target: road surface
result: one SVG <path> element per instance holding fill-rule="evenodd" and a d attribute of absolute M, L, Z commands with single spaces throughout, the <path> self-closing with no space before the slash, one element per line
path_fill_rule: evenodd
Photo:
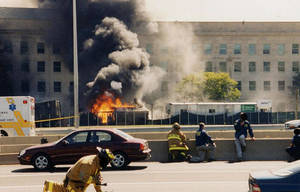
<path fill-rule="evenodd" d="M 282 161 L 248 161 L 237 163 L 232 163 L 220 161 L 206 163 L 189 163 L 185 162 L 179 163 L 140 162 L 130 164 L 130 167 L 126 170 L 114 170 L 108 169 L 103 172 L 104 181 L 108 183 L 108 187 L 103 187 L 103 190 L 109 192 L 197 192 L 203 191 L 212 192 L 248 192 L 248 184 L 247 182 L 250 171 L 256 171 L 283 167 L 289 163 Z M 17 165 L 0 165 L 0 192 L 42 192 L 43 184 L 44 180 L 62 181 L 69 166 L 58 166 L 53 172 L 36 172 L 31 166 Z M 86 192 L 95 191 L 91 185 Z"/>

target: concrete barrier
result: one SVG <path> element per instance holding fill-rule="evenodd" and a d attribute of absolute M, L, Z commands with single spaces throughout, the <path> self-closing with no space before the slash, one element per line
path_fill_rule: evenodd
<path fill-rule="evenodd" d="M 254 141 L 247 140 L 246 142 L 247 146 L 246 150 L 243 156 L 245 160 L 287 160 L 289 155 L 285 152 L 285 148 L 288 147 L 291 140 L 289 139 L 283 139 L 277 138 L 279 139 L 258 139 Z M 236 159 L 235 147 L 233 139 L 217 139 L 215 141 L 217 146 L 215 152 L 215 159 L 220 160 L 231 161 Z M 168 155 L 168 143 L 164 140 L 159 141 L 149 141 L 149 146 L 152 150 L 152 156 L 150 161 L 163 161 L 161 162 L 167 161 Z M 194 140 L 188 141 L 188 145 L 191 151 L 191 155 L 197 155 L 195 148 L 195 142 Z"/>
<path fill-rule="evenodd" d="M 287 160 L 288 156 L 285 151 L 285 148 L 289 146 L 293 134 L 292 131 L 255 131 L 256 141 L 251 141 L 247 140 L 247 149 L 244 155 L 245 160 Z M 45 136 L 23 137 L 0 137 L 0 164 L 14 164 L 18 163 L 17 158 L 17 154 L 23 149 L 29 146 L 39 144 L 42 137 L 46 138 L 50 142 L 55 141 L 62 137 L 62 135 L 58 136 Z M 167 140 L 166 142 L 167 132 L 161 132 L 157 133 L 129 133 L 136 137 L 147 139 L 149 143 L 149 146 L 152 150 L 152 157 L 149 161 L 167 161 L 168 151 Z M 236 158 L 233 138 L 234 132 L 232 131 L 219 131 L 215 132 L 211 131 L 209 133 L 216 142 L 217 146 L 215 153 L 217 160 L 232 160 Z M 194 132 L 185 132 L 188 138 L 191 138 L 188 142 L 192 155 L 196 155 L 195 147 Z"/>

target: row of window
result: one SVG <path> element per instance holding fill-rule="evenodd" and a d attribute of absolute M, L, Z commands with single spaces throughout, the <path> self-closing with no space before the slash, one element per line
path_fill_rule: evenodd
<path fill-rule="evenodd" d="M 211 61 L 207 61 L 206 63 L 205 70 L 207 72 L 213 72 L 217 71 L 216 66 L 215 68 L 213 64 Z M 283 61 L 278 61 L 277 64 L 277 68 L 278 72 L 285 72 L 286 70 L 286 63 Z M 299 72 L 300 70 L 300 62 L 298 61 L 293 61 L 292 63 L 291 70 L 294 72 Z M 248 62 L 248 71 L 251 72 L 255 72 L 257 71 L 256 62 L 252 61 Z M 267 61 L 264 61 L 263 64 L 263 72 L 270 72 L 271 70 L 271 62 Z M 242 62 L 241 62 L 237 61 L 239 62 L 234 62 L 234 72 L 242 72 Z M 227 72 L 227 62 L 219 62 L 219 71 L 222 72 Z"/>
<path fill-rule="evenodd" d="M 261 54 L 265 55 L 269 55 L 271 54 L 271 50 L 277 52 L 277 55 L 285 55 L 287 51 L 291 53 L 293 55 L 298 55 L 299 53 L 299 44 L 295 43 L 290 45 L 290 49 L 288 50 L 286 49 L 286 45 L 284 44 L 278 44 L 272 47 L 271 48 L 271 44 L 263 44 L 262 46 L 262 50 Z M 218 49 L 218 54 L 221 55 L 227 55 L 229 51 L 228 52 L 228 48 L 227 44 L 220 44 L 216 46 L 212 44 L 206 43 L 205 45 L 204 43 L 203 51 L 205 55 L 211 55 L 215 49 L 213 48 Z M 231 53 L 235 55 L 239 55 L 244 54 L 244 52 L 248 53 L 248 55 L 256 55 L 257 53 L 258 48 L 256 44 L 249 44 L 247 45 L 247 49 L 245 52 L 242 48 L 242 44 L 234 44 L 233 50 L 229 53 Z M 153 48 L 152 44 L 147 44 L 146 47 L 146 51 L 151 54 L 153 54 Z M 165 47 L 160 49 L 161 53 L 168 53 L 168 48 Z M 198 50 L 198 46 L 195 46 L 194 50 Z"/>
<path fill-rule="evenodd" d="M 24 72 L 30 72 L 30 65 L 29 61 L 26 60 L 21 63 L 21 71 Z M 38 61 L 37 64 L 37 72 L 45 72 L 46 62 L 44 61 Z M 59 61 L 54 61 L 53 64 L 53 72 L 61 72 L 61 62 Z M 9 64 L 7 68 L 7 71 L 14 71 L 13 66 L 12 64 Z"/>
<path fill-rule="evenodd" d="M 6 53 L 11 54 L 14 52 L 13 47 L 13 45 L 11 41 L 10 40 L 6 40 L 1 42 L 0 43 L 0 54 L 2 53 Z M 20 41 L 20 45 L 19 46 L 20 50 L 20 54 L 22 55 L 30 53 L 29 52 L 29 43 L 26 41 Z M 38 42 L 36 45 L 36 53 L 39 54 L 45 54 L 45 43 L 42 42 Z M 61 52 L 60 48 L 57 44 L 53 44 L 52 51 L 53 54 L 60 54 Z"/>
<path fill-rule="evenodd" d="M 25 80 L 22 80 L 21 83 L 21 92 L 25 93 L 29 93 L 31 91 L 30 89 L 30 85 L 29 81 Z M 44 81 L 38 81 L 37 84 L 37 92 L 44 93 L 46 92 L 46 82 Z M 61 92 L 62 90 L 62 82 L 58 81 L 54 81 L 53 84 L 53 91 L 56 92 Z M 72 80 L 69 84 L 69 91 L 72 93 L 74 89 L 74 84 Z"/>
<path fill-rule="evenodd" d="M 218 49 L 218 53 L 221 55 L 225 55 L 228 53 L 228 49 L 227 44 L 219 44 Z M 286 53 L 286 49 L 285 44 L 277 44 L 276 47 L 276 51 L 278 55 L 283 55 Z M 256 55 L 257 53 L 257 48 L 256 44 L 248 44 L 248 51 L 247 49 L 248 55 Z M 243 53 L 241 44 L 234 44 L 234 49 L 233 47 L 232 53 L 235 55 L 239 55 Z M 269 44 L 263 44 L 262 50 L 262 54 L 264 55 L 268 55 L 271 54 L 271 45 Z M 211 44 L 204 44 L 204 52 L 207 56 L 208 55 L 212 54 L 213 50 L 213 45 Z M 299 44 L 292 44 L 291 47 L 291 51 L 290 49 L 291 54 L 299 54 Z"/>
<path fill-rule="evenodd" d="M 263 81 L 263 90 L 266 91 L 271 91 L 271 81 Z M 250 81 L 248 82 L 249 90 L 250 91 L 256 91 L 256 86 L 257 82 L 255 81 Z M 277 84 L 278 84 L 277 89 L 278 87 L 278 91 L 285 91 L 285 86 L 286 88 L 285 81 L 278 81 Z M 238 83 L 237 87 L 241 92 L 242 90 L 242 83 L 241 81 L 237 81 Z M 294 81 L 293 80 L 293 85 L 292 85 L 293 87 L 296 86 L 296 82 Z"/>

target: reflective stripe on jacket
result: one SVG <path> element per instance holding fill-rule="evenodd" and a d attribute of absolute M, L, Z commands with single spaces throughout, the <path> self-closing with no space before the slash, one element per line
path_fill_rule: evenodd
<path fill-rule="evenodd" d="M 169 151 L 176 150 L 189 150 L 189 149 L 186 144 L 186 138 L 184 134 L 181 131 L 174 129 L 168 133 L 168 141 Z"/>

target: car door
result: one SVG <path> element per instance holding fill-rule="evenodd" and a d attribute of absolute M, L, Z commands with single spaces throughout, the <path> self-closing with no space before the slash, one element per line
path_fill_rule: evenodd
<path fill-rule="evenodd" d="M 73 163 L 75 162 L 83 156 L 91 154 L 90 153 L 90 147 L 87 142 L 88 142 L 88 138 L 90 137 L 90 131 L 77 131 L 79 132 L 75 132 L 67 137 L 63 140 L 58 143 L 55 150 L 55 154 L 54 154 L 52 159 L 58 164 L 62 164 Z"/>

